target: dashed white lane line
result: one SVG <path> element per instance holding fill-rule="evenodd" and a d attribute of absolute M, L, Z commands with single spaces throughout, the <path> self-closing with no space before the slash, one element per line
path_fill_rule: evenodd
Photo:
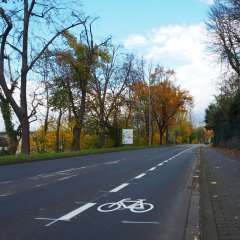
<path fill-rule="evenodd" d="M 0 197 L 4 197 L 8 196 L 12 194 L 12 192 L 8 192 L 10 193 L 1 194 Z"/>
<path fill-rule="evenodd" d="M 63 216 L 57 219 L 52 219 L 53 221 L 46 225 L 44 226 L 49 226 L 58 221 L 69 221 L 74 217 L 78 215 L 88 209 L 94 206 L 95 205 L 97 204 L 95 203 L 88 203 L 78 208 Z M 41 218 L 36 218 L 36 219 L 40 220 L 42 219 Z M 48 219 L 43 219 L 42 217 L 43 220 L 47 220 Z"/>
<path fill-rule="evenodd" d="M 119 160 L 115 160 L 117 161 L 108 162 L 104 163 L 104 165 L 108 165 L 115 164 L 119 163 Z"/>
<path fill-rule="evenodd" d="M 125 187 L 129 185 L 129 183 L 124 183 L 119 186 L 115 188 L 110 191 L 111 193 L 116 192 L 117 192 Z"/>
<path fill-rule="evenodd" d="M 37 188 L 42 187 L 47 185 L 45 184 L 39 184 L 34 186 L 36 187 L 34 188 Z"/>
<path fill-rule="evenodd" d="M 65 215 L 60 218 L 59 219 L 59 220 L 68 221 L 72 218 L 78 215 L 84 211 L 90 208 L 95 205 L 97 204 L 95 203 L 88 203 L 80 207 Z"/>
<path fill-rule="evenodd" d="M 139 179 L 146 175 L 147 174 L 143 173 L 139 175 L 134 178 L 135 179 Z"/>
<path fill-rule="evenodd" d="M 1 184 L 5 184 L 12 183 L 12 181 L 5 181 L 1 182 Z"/>
<path fill-rule="evenodd" d="M 165 163 L 161 163 L 159 164 L 157 165 L 160 166 L 161 166 Z"/>
<path fill-rule="evenodd" d="M 149 171 L 153 171 L 157 168 L 155 167 L 153 167 L 148 170 Z"/>
<path fill-rule="evenodd" d="M 61 181 L 69 179 L 74 177 L 78 175 L 72 175 L 70 176 L 64 177 L 60 179 L 57 180 L 60 181 Z"/>

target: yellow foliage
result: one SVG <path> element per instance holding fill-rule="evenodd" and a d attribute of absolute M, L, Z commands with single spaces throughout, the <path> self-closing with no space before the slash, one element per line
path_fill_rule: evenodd
<path fill-rule="evenodd" d="M 181 136 L 177 136 L 176 140 L 178 144 L 182 144 L 183 142 L 183 137 Z"/>
<path fill-rule="evenodd" d="M 49 124 L 49 129 L 46 134 L 44 131 L 44 126 L 42 126 L 36 131 L 32 133 L 30 138 L 31 150 L 32 154 L 33 153 L 54 152 L 56 149 L 56 132 L 55 125 L 53 124 Z M 65 151 L 71 151 L 72 133 L 71 129 L 67 126 L 63 124 L 59 134 L 59 140 L 61 149 Z"/>

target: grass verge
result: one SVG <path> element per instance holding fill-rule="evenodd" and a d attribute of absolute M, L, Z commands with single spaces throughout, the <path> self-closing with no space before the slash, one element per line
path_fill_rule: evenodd
<path fill-rule="evenodd" d="M 1 156 L 0 159 L 0 165 L 5 165 L 30 162 L 38 161 L 51 160 L 55 159 L 72 157 L 89 155 L 93 154 L 104 153 L 122 151 L 133 150 L 137 149 L 150 148 L 147 146 L 125 146 L 123 147 L 110 148 L 96 149 L 82 149 L 81 151 L 77 152 L 68 152 L 48 153 L 38 154 L 22 155 L 24 154 L 15 155 Z"/>

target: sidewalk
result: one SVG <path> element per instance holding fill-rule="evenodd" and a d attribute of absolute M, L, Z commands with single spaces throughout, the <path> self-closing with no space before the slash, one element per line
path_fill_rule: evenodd
<path fill-rule="evenodd" d="M 203 146 L 201 149 L 201 169 L 202 175 L 201 186 L 201 210 L 202 240 L 240 240 L 240 156 L 236 156 L 226 153 L 224 153 L 217 149 L 207 146 Z"/>

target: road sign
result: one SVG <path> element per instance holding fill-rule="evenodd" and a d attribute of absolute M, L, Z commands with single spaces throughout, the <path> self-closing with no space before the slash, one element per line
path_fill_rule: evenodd
<path fill-rule="evenodd" d="M 133 129 L 122 129 L 122 143 L 125 144 L 133 144 Z"/>

